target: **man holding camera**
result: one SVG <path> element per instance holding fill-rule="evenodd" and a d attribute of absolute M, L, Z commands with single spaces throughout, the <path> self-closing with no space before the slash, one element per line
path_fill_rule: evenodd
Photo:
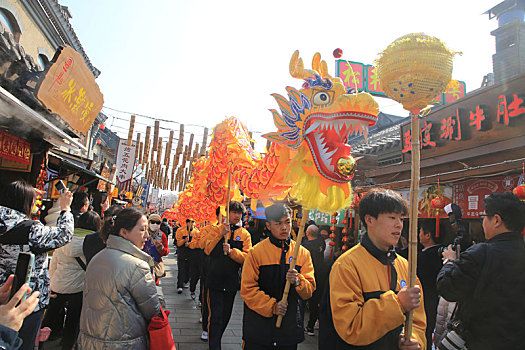
<path fill-rule="evenodd" d="M 512 193 L 494 193 L 485 198 L 485 212 L 482 216 L 486 242 L 477 244 L 462 252 L 458 260 L 451 246 L 443 252 L 443 266 L 437 278 L 438 291 L 447 301 L 456 301 L 458 306 L 452 321 L 449 332 L 440 345 L 440 349 L 455 348 L 461 349 L 465 346 L 469 349 L 516 349 L 523 348 L 525 341 L 525 299 L 525 245 L 521 233 L 525 225 L 525 205 Z"/>

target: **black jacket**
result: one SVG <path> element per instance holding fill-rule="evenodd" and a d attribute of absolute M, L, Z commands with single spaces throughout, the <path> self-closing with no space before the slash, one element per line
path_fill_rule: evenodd
<path fill-rule="evenodd" d="M 324 252 L 326 245 L 325 240 L 321 237 L 316 238 L 318 239 L 313 240 L 303 239 L 302 243 L 301 245 L 307 249 L 310 253 L 315 271 L 314 275 L 315 275 L 316 284 L 318 287 L 318 289 L 321 288 L 325 281 L 327 276 L 327 270 L 325 266 L 324 257 Z"/>
<path fill-rule="evenodd" d="M 457 301 L 459 317 L 466 329 L 464 336 L 469 350 L 486 349 L 524 349 L 525 341 L 525 246 L 521 232 L 508 232 L 495 236 L 486 242 L 474 245 L 461 254 L 459 259 L 452 264 L 446 264 L 441 270 L 437 278 L 437 285 L 438 291 L 447 301 Z"/>
<path fill-rule="evenodd" d="M 95 255 L 106 247 L 106 245 L 100 237 L 98 232 L 94 232 L 85 236 L 82 249 L 83 249 L 83 253 L 86 259 L 86 265 L 88 265 L 90 261 Z"/>

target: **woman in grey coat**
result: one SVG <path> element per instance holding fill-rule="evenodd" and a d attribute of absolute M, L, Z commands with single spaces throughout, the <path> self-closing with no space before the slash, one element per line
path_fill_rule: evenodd
<path fill-rule="evenodd" d="M 153 260 L 149 255 L 141 250 L 148 236 L 147 228 L 148 220 L 138 209 L 132 207 L 122 210 L 115 218 L 107 242 L 107 247 L 93 258 L 87 268 L 84 287 L 83 302 L 78 343 L 80 349 L 96 350 L 101 349 L 115 349 L 137 350 L 147 349 L 149 341 L 147 327 L 152 317 L 160 315 L 160 305 L 153 277 L 150 269 L 153 265 Z"/>

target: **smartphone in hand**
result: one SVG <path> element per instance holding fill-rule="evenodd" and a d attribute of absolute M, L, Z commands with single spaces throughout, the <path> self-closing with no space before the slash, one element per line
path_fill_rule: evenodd
<path fill-rule="evenodd" d="M 22 286 L 24 283 L 28 283 L 35 266 L 35 258 L 34 254 L 30 253 L 20 252 L 18 256 L 13 283 L 11 288 L 10 295 L 9 299 L 11 299 Z M 26 293 L 21 301 L 23 301 L 27 298 L 28 294 Z"/>
<path fill-rule="evenodd" d="M 56 190 L 61 194 L 63 193 L 66 188 L 66 187 L 62 181 L 60 180 L 58 180 L 55 185 Z"/>

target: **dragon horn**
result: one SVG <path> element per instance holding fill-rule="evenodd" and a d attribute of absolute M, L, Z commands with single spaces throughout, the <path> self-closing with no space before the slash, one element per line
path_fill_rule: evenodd
<path fill-rule="evenodd" d="M 312 69 L 317 72 L 321 75 L 322 78 L 327 77 L 331 78 L 331 77 L 328 72 L 328 70 L 327 63 L 323 60 L 321 60 L 321 56 L 320 53 L 316 53 L 313 58 L 312 63 Z"/>
<path fill-rule="evenodd" d="M 303 79 L 310 78 L 314 76 L 314 72 L 306 69 L 304 69 L 304 65 L 303 61 L 299 56 L 299 52 L 297 49 L 292 56 L 289 67 L 290 73 L 292 77 L 297 78 Z"/>

